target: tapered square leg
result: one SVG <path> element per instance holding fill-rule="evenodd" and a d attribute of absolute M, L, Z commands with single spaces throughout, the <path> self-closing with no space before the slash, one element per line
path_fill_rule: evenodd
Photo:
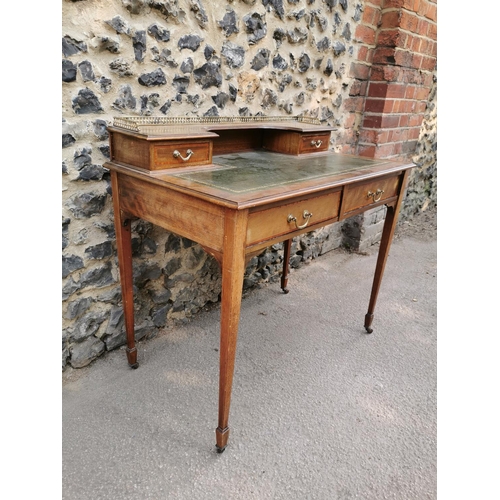
<path fill-rule="evenodd" d="M 222 289 L 221 312 L 220 349 L 219 404 L 218 426 L 216 430 L 216 446 L 218 452 L 222 452 L 227 445 L 229 434 L 229 428 L 228 424 L 237 340 L 245 265 L 245 246 L 247 217 L 248 211 L 239 211 L 227 208 L 225 222 L 225 233 L 222 260 Z"/>
<path fill-rule="evenodd" d="M 126 351 L 129 366 L 134 369 L 138 367 L 137 356 L 137 349 L 135 344 L 134 327 L 133 283 L 132 257 L 131 234 L 131 220 L 122 214 L 120 207 L 120 199 L 118 173 L 111 171 L 114 212 L 114 217 L 117 251 L 118 255 L 121 289 L 126 331 L 127 347 Z"/>
<path fill-rule="evenodd" d="M 287 288 L 288 282 L 289 273 L 290 265 L 290 255 L 291 251 L 292 239 L 287 239 L 289 240 L 284 241 L 284 246 L 283 267 L 281 279 L 281 288 L 285 294 L 289 293 L 289 289 Z"/>
<path fill-rule="evenodd" d="M 365 316 L 364 326 L 367 333 L 373 333 L 372 323 L 374 318 L 374 312 L 386 263 L 396 227 L 401 204 L 404 196 L 409 170 L 407 170 L 403 177 L 399 197 L 395 205 L 388 206 L 386 214 L 376 266 L 368 310 Z"/>

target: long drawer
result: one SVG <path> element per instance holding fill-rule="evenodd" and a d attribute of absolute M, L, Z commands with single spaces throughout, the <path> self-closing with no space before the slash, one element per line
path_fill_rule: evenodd
<path fill-rule="evenodd" d="M 303 200 L 280 206 L 257 211 L 249 214 L 247 230 L 247 245 L 251 245 L 285 235 L 303 231 L 308 227 L 312 226 L 318 223 L 337 218 L 339 214 L 340 206 L 341 190 L 321 195 L 312 196 Z"/>
<path fill-rule="evenodd" d="M 343 214 L 347 214 L 356 210 L 363 208 L 367 208 L 371 205 L 375 206 L 398 194 L 401 181 L 401 177 L 400 174 L 397 175 L 354 184 L 346 186 L 344 191 Z"/>

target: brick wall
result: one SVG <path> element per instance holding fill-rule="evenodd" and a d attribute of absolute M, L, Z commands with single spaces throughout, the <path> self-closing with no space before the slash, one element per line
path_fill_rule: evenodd
<path fill-rule="evenodd" d="M 435 0 L 368 0 L 364 5 L 362 23 L 357 26 L 353 37 L 360 43 L 357 60 L 351 64 L 350 75 L 354 80 L 347 105 L 349 112 L 345 123 L 346 133 L 343 151 L 371 157 L 384 158 L 411 156 L 415 151 L 430 91 L 433 84 L 433 73 L 436 67 L 437 49 L 437 9 Z"/>

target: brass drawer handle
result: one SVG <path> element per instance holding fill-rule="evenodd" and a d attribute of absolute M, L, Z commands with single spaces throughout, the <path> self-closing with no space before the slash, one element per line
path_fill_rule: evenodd
<path fill-rule="evenodd" d="M 311 146 L 316 146 L 314 147 L 319 148 L 322 144 L 322 140 L 318 140 L 316 141 L 312 140 L 311 142 Z"/>
<path fill-rule="evenodd" d="M 184 161 L 188 161 L 190 158 L 194 153 L 191 149 L 187 149 L 187 156 L 185 157 L 184 158 L 178 150 L 175 150 L 173 153 L 173 157 L 175 158 L 179 158 L 179 157 Z"/>
<path fill-rule="evenodd" d="M 374 193 L 370 191 L 367 194 L 367 198 L 368 198 L 372 197 L 373 201 L 373 202 L 377 202 L 381 199 L 383 192 L 384 194 L 384 190 L 378 189 L 376 189 L 378 190 Z"/>
<path fill-rule="evenodd" d="M 304 224 L 300 225 L 297 224 L 297 220 L 296 217 L 291 214 L 288 215 L 287 221 L 288 223 L 295 222 L 295 225 L 297 229 L 301 229 L 305 228 L 308 224 L 313 214 L 306 210 L 304 210 L 303 213 L 303 218 L 307 220 Z"/>

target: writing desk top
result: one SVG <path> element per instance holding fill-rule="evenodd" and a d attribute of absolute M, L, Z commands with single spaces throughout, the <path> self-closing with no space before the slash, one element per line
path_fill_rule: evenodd
<path fill-rule="evenodd" d="M 293 156 L 261 150 L 256 151 L 241 152 L 215 156 L 211 165 L 173 169 L 153 175 L 131 170 L 115 164 L 113 168 L 119 171 L 127 170 L 130 175 L 147 179 L 151 183 L 163 185 L 222 205 L 243 209 L 343 185 L 378 176 L 404 170 L 413 166 L 413 164 L 384 159 L 373 159 L 357 156 L 328 152 L 305 156 Z"/>

